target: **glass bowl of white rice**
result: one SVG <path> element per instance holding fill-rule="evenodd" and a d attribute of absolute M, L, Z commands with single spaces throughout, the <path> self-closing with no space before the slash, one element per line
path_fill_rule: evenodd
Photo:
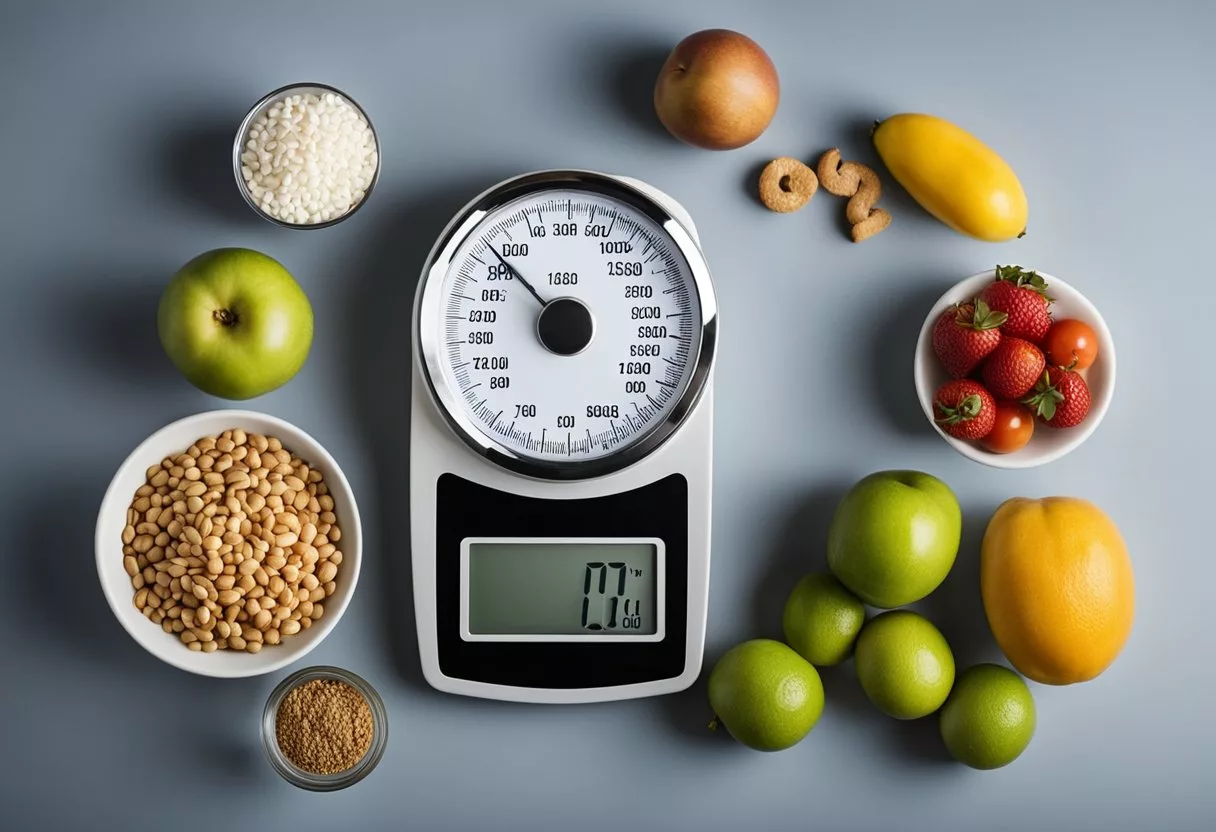
<path fill-rule="evenodd" d="M 239 190 L 249 205 L 262 217 L 284 227 L 310 229 L 329 227 L 353 215 L 367 201 L 380 175 L 380 145 L 370 118 L 355 100 L 336 88 L 318 82 L 287 85 L 268 93 L 251 108 L 239 126 L 233 148 L 233 167 Z"/>

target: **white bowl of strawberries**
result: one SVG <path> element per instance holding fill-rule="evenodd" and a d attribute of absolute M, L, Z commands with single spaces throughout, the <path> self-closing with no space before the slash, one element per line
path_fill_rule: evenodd
<path fill-rule="evenodd" d="M 966 457 L 997 468 L 1029 468 L 1056 460 L 1084 442 L 1100 424 L 1112 398 L 1116 375 L 1115 347 L 1103 316 L 1081 293 L 1058 278 L 1018 266 L 999 266 L 959 282 L 938 300 L 922 326 L 916 349 L 914 371 L 916 391 L 925 415 L 944 440 Z"/>

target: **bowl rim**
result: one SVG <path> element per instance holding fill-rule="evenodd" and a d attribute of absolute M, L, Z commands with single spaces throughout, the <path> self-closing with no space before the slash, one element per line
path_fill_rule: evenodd
<path fill-rule="evenodd" d="M 263 412 L 246 409 L 216 409 L 191 414 L 167 423 L 142 440 L 125 458 L 112 477 L 102 498 L 95 525 L 94 542 L 95 565 L 103 596 L 115 618 L 131 638 L 152 656 L 183 671 L 212 678 L 245 678 L 263 675 L 283 669 L 305 657 L 325 640 L 341 620 L 357 589 L 362 563 L 362 526 L 356 497 L 344 472 L 330 453 L 311 434 L 286 420 Z M 296 645 L 275 645 L 285 648 L 280 656 L 268 662 L 262 653 L 255 654 L 263 664 L 253 664 L 247 668 L 202 668 L 189 663 L 186 658 L 190 651 L 163 650 L 157 640 L 166 635 L 157 627 L 133 628 L 119 605 L 124 603 L 107 577 L 107 554 L 112 551 L 113 541 L 103 540 L 103 527 L 118 501 L 128 501 L 128 496 L 119 493 L 119 484 L 138 463 L 138 458 L 168 435 L 196 423 L 222 418 L 228 420 L 261 422 L 285 434 L 301 438 L 310 446 L 306 451 L 325 467 L 325 478 L 333 491 L 335 485 L 344 492 L 350 507 L 348 517 L 343 520 L 344 537 L 352 534 L 357 545 L 353 548 L 343 547 L 343 564 L 350 564 L 345 597 L 332 609 L 326 608 L 327 615 L 316 626 L 321 628 L 318 634 Z M 129 580 L 122 584 L 123 590 L 130 590 Z"/>
<path fill-rule="evenodd" d="M 239 124 L 233 143 L 232 157 L 233 173 L 240 193 L 247 204 L 259 217 L 278 226 L 298 230 L 317 230 L 333 226 L 351 217 L 368 202 L 379 180 L 382 164 L 382 152 L 378 133 L 367 111 L 358 101 L 341 89 L 328 84 L 317 82 L 299 82 L 284 85 L 263 95 L 246 113 Z M 371 131 L 376 153 L 376 163 L 372 178 L 364 192 L 364 197 L 345 213 L 332 219 L 312 224 L 289 223 L 264 212 L 253 198 L 242 174 L 241 154 L 252 122 L 268 105 L 278 98 L 302 89 L 322 90 L 340 96 L 360 113 Z"/>
<path fill-rule="evenodd" d="M 955 450 L 970 459 L 990 467 L 1011 470 L 1037 467 L 1056 461 L 1081 445 L 1092 435 L 1104 418 L 1114 396 L 1117 362 L 1114 340 L 1105 319 L 1095 305 L 1078 289 L 1066 281 L 1040 269 L 1034 269 L 1048 284 L 1050 289 L 1062 288 L 1069 296 L 1069 303 L 1080 308 L 1097 332 L 1102 348 L 1099 358 L 1106 374 L 1105 395 L 1091 410 L 1083 424 L 1070 429 L 1072 436 L 1052 450 L 1029 454 L 1018 452 L 997 455 L 971 443 L 949 436 L 935 423 L 930 399 L 933 391 L 929 389 L 927 364 L 936 359 L 931 346 L 932 329 L 941 313 L 952 303 L 968 294 L 969 285 L 974 284 L 977 289 L 995 276 L 992 268 L 960 280 L 943 292 L 927 314 L 920 330 L 913 356 L 914 384 L 921 409 L 934 431 Z"/>

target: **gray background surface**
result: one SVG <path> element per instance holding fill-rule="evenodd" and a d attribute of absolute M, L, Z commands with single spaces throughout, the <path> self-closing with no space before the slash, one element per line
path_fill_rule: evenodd
<path fill-rule="evenodd" d="M 0 10 L 1 145 L 0 272 L 0 642 L 5 660 L 0 691 L 0 824 L 6 828 L 249 829 L 891 829 L 1196 830 L 1216 826 L 1211 544 L 1212 404 L 1208 311 L 1216 304 L 1210 268 L 1215 5 L 1202 3 L 688 3 L 4 3 Z M 902 724 L 880 717 L 862 697 L 848 667 L 825 673 L 828 708 L 811 738 L 789 752 L 764 756 L 707 733 L 704 684 L 667 699 L 578 707 L 530 707 L 439 696 L 422 683 L 414 638 L 405 516 L 408 320 L 417 268 L 448 215 L 476 191 L 508 175 L 556 165 L 599 168 L 643 177 L 682 200 L 701 226 L 723 313 L 718 380 L 714 564 L 707 662 L 744 637 L 779 634 L 780 604 L 798 574 L 822 564 L 827 518 L 846 485 L 874 469 L 910 466 L 940 475 L 958 491 L 966 515 L 964 550 L 948 582 L 923 605 L 951 639 L 961 664 L 997 657 L 977 595 L 977 544 L 988 515 L 1007 496 L 1070 493 L 1102 504 L 1122 527 L 1137 566 L 1138 620 L 1124 654 L 1100 680 L 1067 690 L 1034 686 L 1041 724 L 1032 746 L 1013 767 L 978 773 L 944 761 L 932 720 Z M 93 571 L 92 522 L 108 478 L 136 443 L 170 419 L 222 405 L 180 379 L 157 346 L 154 305 L 169 275 L 196 252 L 222 245 L 252 246 L 281 259 L 302 281 L 318 313 L 313 356 L 294 382 L 251 405 L 294 421 L 320 439 L 346 467 L 364 512 L 367 549 L 363 583 L 344 621 L 308 659 L 351 667 L 384 693 L 393 727 L 382 766 L 357 788 L 329 796 L 298 792 L 277 778 L 260 755 L 256 721 L 266 693 L 281 676 L 231 681 L 195 678 L 157 662 L 126 637 L 105 606 Z M 992 471 L 953 453 L 926 425 L 913 398 L 909 356 L 924 312 L 955 279 L 1011 259 L 1041 268 L 1078 285 L 1105 314 L 1119 344 L 1119 390 L 1104 424 L 1083 448 L 1044 469 Z M 968 241 L 932 221 L 885 177 L 894 226 L 862 247 L 847 242 L 830 196 L 791 217 L 766 213 L 749 194 L 760 163 L 780 154 L 812 158 L 829 145 L 872 163 L 864 129 L 874 117 L 914 109 L 957 120 L 998 148 L 1020 174 L 1032 204 L 1029 237 L 1006 245 Z M 238 198 L 227 162 L 232 132 L 248 104 L 280 84 L 313 78 L 345 88 L 370 110 L 384 144 L 384 172 L 373 200 L 350 222 L 315 234 L 281 229 L 255 219 Z M 684 34 L 716 25 L 753 35 L 777 62 L 785 93 L 775 123 L 752 147 L 720 154 L 686 148 L 659 131 L 648 104 L 651 82 L 665 54 Z"/>

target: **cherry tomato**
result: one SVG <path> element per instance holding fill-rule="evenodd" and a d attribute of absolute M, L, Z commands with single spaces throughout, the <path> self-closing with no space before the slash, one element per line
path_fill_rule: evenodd
<path fill-rule="evenodd" d="M 982 445 L 990 451 L 1001 454 L 1014 452 L 1025 446 L 1033 435 L 1035 419 L 1030 408 L 1016 401 L 997 400 L 995 411 L 995 424 L 991 431 L 981 440 Z"/>
<path fill-rule="evenodd" d="M 1091 366 L 1096 358 L 1098 350 L 1098 339 L 1093 329 L 1082 321 L 1073 319 L 1063 319 L 1054 323 L 1050 328 L 1044 340 L 1043 347 L 1049 365 L 1067 367 L 1078 370 Z"/>

